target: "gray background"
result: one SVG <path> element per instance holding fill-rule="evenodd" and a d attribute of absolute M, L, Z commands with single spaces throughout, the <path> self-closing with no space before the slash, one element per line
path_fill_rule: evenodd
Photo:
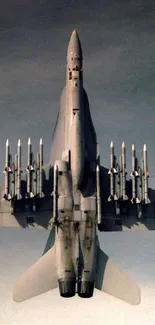
<path fill-rule="evenodd" d="M 109 141 L 114 140 L 116 152 L 120 153 L 121 143 L 124 139 L 127 145 L 127 168 L 129 173 L 131 166 L 131 144 L 135 142 L 140 157 L 143 144 L 147 143 L 150 175 L 150 185 L 155 189 L 155 151 L 154 138 L 155 110 L 154 106 L 155 100 L 155 60 L 154 56 L 155 44 L 155 6 L 153 1 L 100 1 L 48 0 L 4 0 L 0 6 L 0 154 L 0 171 L 4 167 L 5 145 L 6 138 L 10 139 L 12 152 L 15 153 L 18 138 L 22 140 L 23 154 L 23 169 L 26 165 L 27 138 L 31 135 L 34 151 L 38 150 L 39 138 L 43 137 L 45 152 L 45 162 L 48 162 L 53 129 L 59 105 L 60 91 L 64 85 L 67 44 L 71 33 L 74 28 L 78 30 L 83 48 L 84 60 L 84 84 L 89 97 L 92 116 L 99 140 L 102 164 L 109 166 Z M 61 299 L 57 290 L 22 304 L 18 305 L 11 301 L 11 295 L 12 283 L 19 274 L 40 257 L 48 235 L 47 232 L 10 229 L 0 229 L 0 255 L 1 259 L 0 278 L 0 316 L 4 325 L 33 324 L 83 324 L 140 324 L 154 324 L 155 316 L 154 253 L 154 232 L 147 234 L 102 234 L 102 245 L 105 251 L 114 257 L 118 262 L 142 287 L 142 304 L 137 307 L 132 307 L 96 291 L 94 297 L 89 300 L 82 300 L 77 297 L 69 300 Z"/>
<path fill-rule="evenodd" d="M 131 144 L 135 142 L 139 156 L 141 156 L 142 146 L 145 142 L 148 148 L 149 166 L 152 186 L 155 185 L 155 161 L 154 129 L 155 117 L 155 94 L 155 60 L 154 56 L 155 42 L 154 32 L 155 22 L 155 6 L 153 1 L 103 1 L 77 1 L 71 0 L 65 1 L 59 0 L 55 1 L 47 0 L 5 0 L 5 5 L 1 5 L 0 12 L 0 111 L 1 115 L 0 124 L 0 166 L 2 171 L 4 163 L 4 157 L 5 139 L 10 138 L 12 152 L 15 153 L 18 138 L 21 138 L 23 146 L 23 167 L 25 168 L 26 161 L 27 139 L 31 136 L 35 153 L 38 149 L 39 138 L 43 137 L 45 148 L 45 162 L 49 161 L 49 151 L 53 129 L 59 105 L 60 91 L 64 85 L 67 44 L 72 30 L 76 28 L 79 33 L 83 47 L 84 61 L 84 84 L 89 96 L 91 111 L 98 136 L 101 150 L 101 161 L 105 166 L 109 166 L 109 145 L 111 140 L 115 141 L 116 152 L 120 154 L 122 140 L 126 142 L 128 155 L 127 164 L 128 172 L 131 167 Z"/>

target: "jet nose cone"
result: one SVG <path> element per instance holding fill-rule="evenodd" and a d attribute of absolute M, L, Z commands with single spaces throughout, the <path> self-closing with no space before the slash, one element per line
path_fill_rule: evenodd
<path fill-rule="evenodd" d="M 77 31 L 74 29 L 71 35 L 68 47 L 68 56 L 71 53 L 75 53 L 77 56 L 82 58 L 82 50 L 80 41 Z"/>

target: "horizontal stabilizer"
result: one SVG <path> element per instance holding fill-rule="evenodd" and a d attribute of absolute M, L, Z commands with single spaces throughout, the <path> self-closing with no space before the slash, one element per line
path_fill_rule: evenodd
<path fill-rule="evenodd" d="M 100 290 L 105 292 L 130 304 L 135 305 L 139 304 L 141 300 L 140 289 L 134 282 L 129 279 L 128 278 L 118 266 L 98 247 L 97 256 L 97 270 L 95 287 Z"/>
<path fill-rule="evenodd" d="M 13 289 L 13 300 L 17 302 L 21 302 L 29 299 L 36 296 L 58 287 L 57 275 L 55 263 L 55 246 L 54 246 L 33 265 L 24 273 L 21 276 L 16 282 Z"/>

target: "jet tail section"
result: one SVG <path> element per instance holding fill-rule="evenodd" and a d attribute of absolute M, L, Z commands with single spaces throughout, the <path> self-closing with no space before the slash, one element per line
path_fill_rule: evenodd
<path fill-rule="evenodd" d="M 17 302 L 21 302 L 24 301 L 41 294 L 58 287 L 58 285 L 55 258 L 55 246 L 54 246 L 33 265 L 23 274 L 21 276 L 16 282 L 14 286 L 13 293 L 13 300 Z"/>
<path fill-rule="evenodd" d="M 113 260 L 111 260 L 98 246 L 97 251 L 97 267 L 96 280 L 95 287 L 100 290 L 105 292 L 130 304 L 135 305 L 139 304 L 141 300 L 140 289 L 133 281 L 129 279 L 125 273 L 117 266 Z"/>

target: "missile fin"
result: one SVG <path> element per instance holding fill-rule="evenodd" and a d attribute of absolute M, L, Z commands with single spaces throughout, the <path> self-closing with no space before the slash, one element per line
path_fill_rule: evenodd
<path fill-rule="evenodd" d="M 108 198 L 108 202 L 111 202 L 113 200 L 113 196 L 111 194 Z"/>
<path fill-rule="evenodd" d="M 111 168 L 110 170 L 109 168 L 108 174 L 117 174 L 117 170 L 115 168 Z"/>
<path fill-rule="evenodd" d="M 137 198 L 132 198 L 131 201 L 132 204 L 140 204 L 141 201 Z"/>
<path fill-rule="evenodd" d="M 115 193 L 114 198 L 115 201 L 118 200 L 118 197 Z"/>
<path fill-rule="evenodd" d="M 128 200 L 128 196 L 127 195 L 123 195 L 122 197 L 123 201 L 124 201 Z"/>
<path fill-rule="evenodd" d="M 12 196 L 9 194 L 8 193 L 7 199 L 10 200 L 12 199 Z"/>
<path fill-rule="evenodd" d="M 145 199 L 144 200 L 144 204 L 150 204 L 151 202 L 149 198 Z"/>

